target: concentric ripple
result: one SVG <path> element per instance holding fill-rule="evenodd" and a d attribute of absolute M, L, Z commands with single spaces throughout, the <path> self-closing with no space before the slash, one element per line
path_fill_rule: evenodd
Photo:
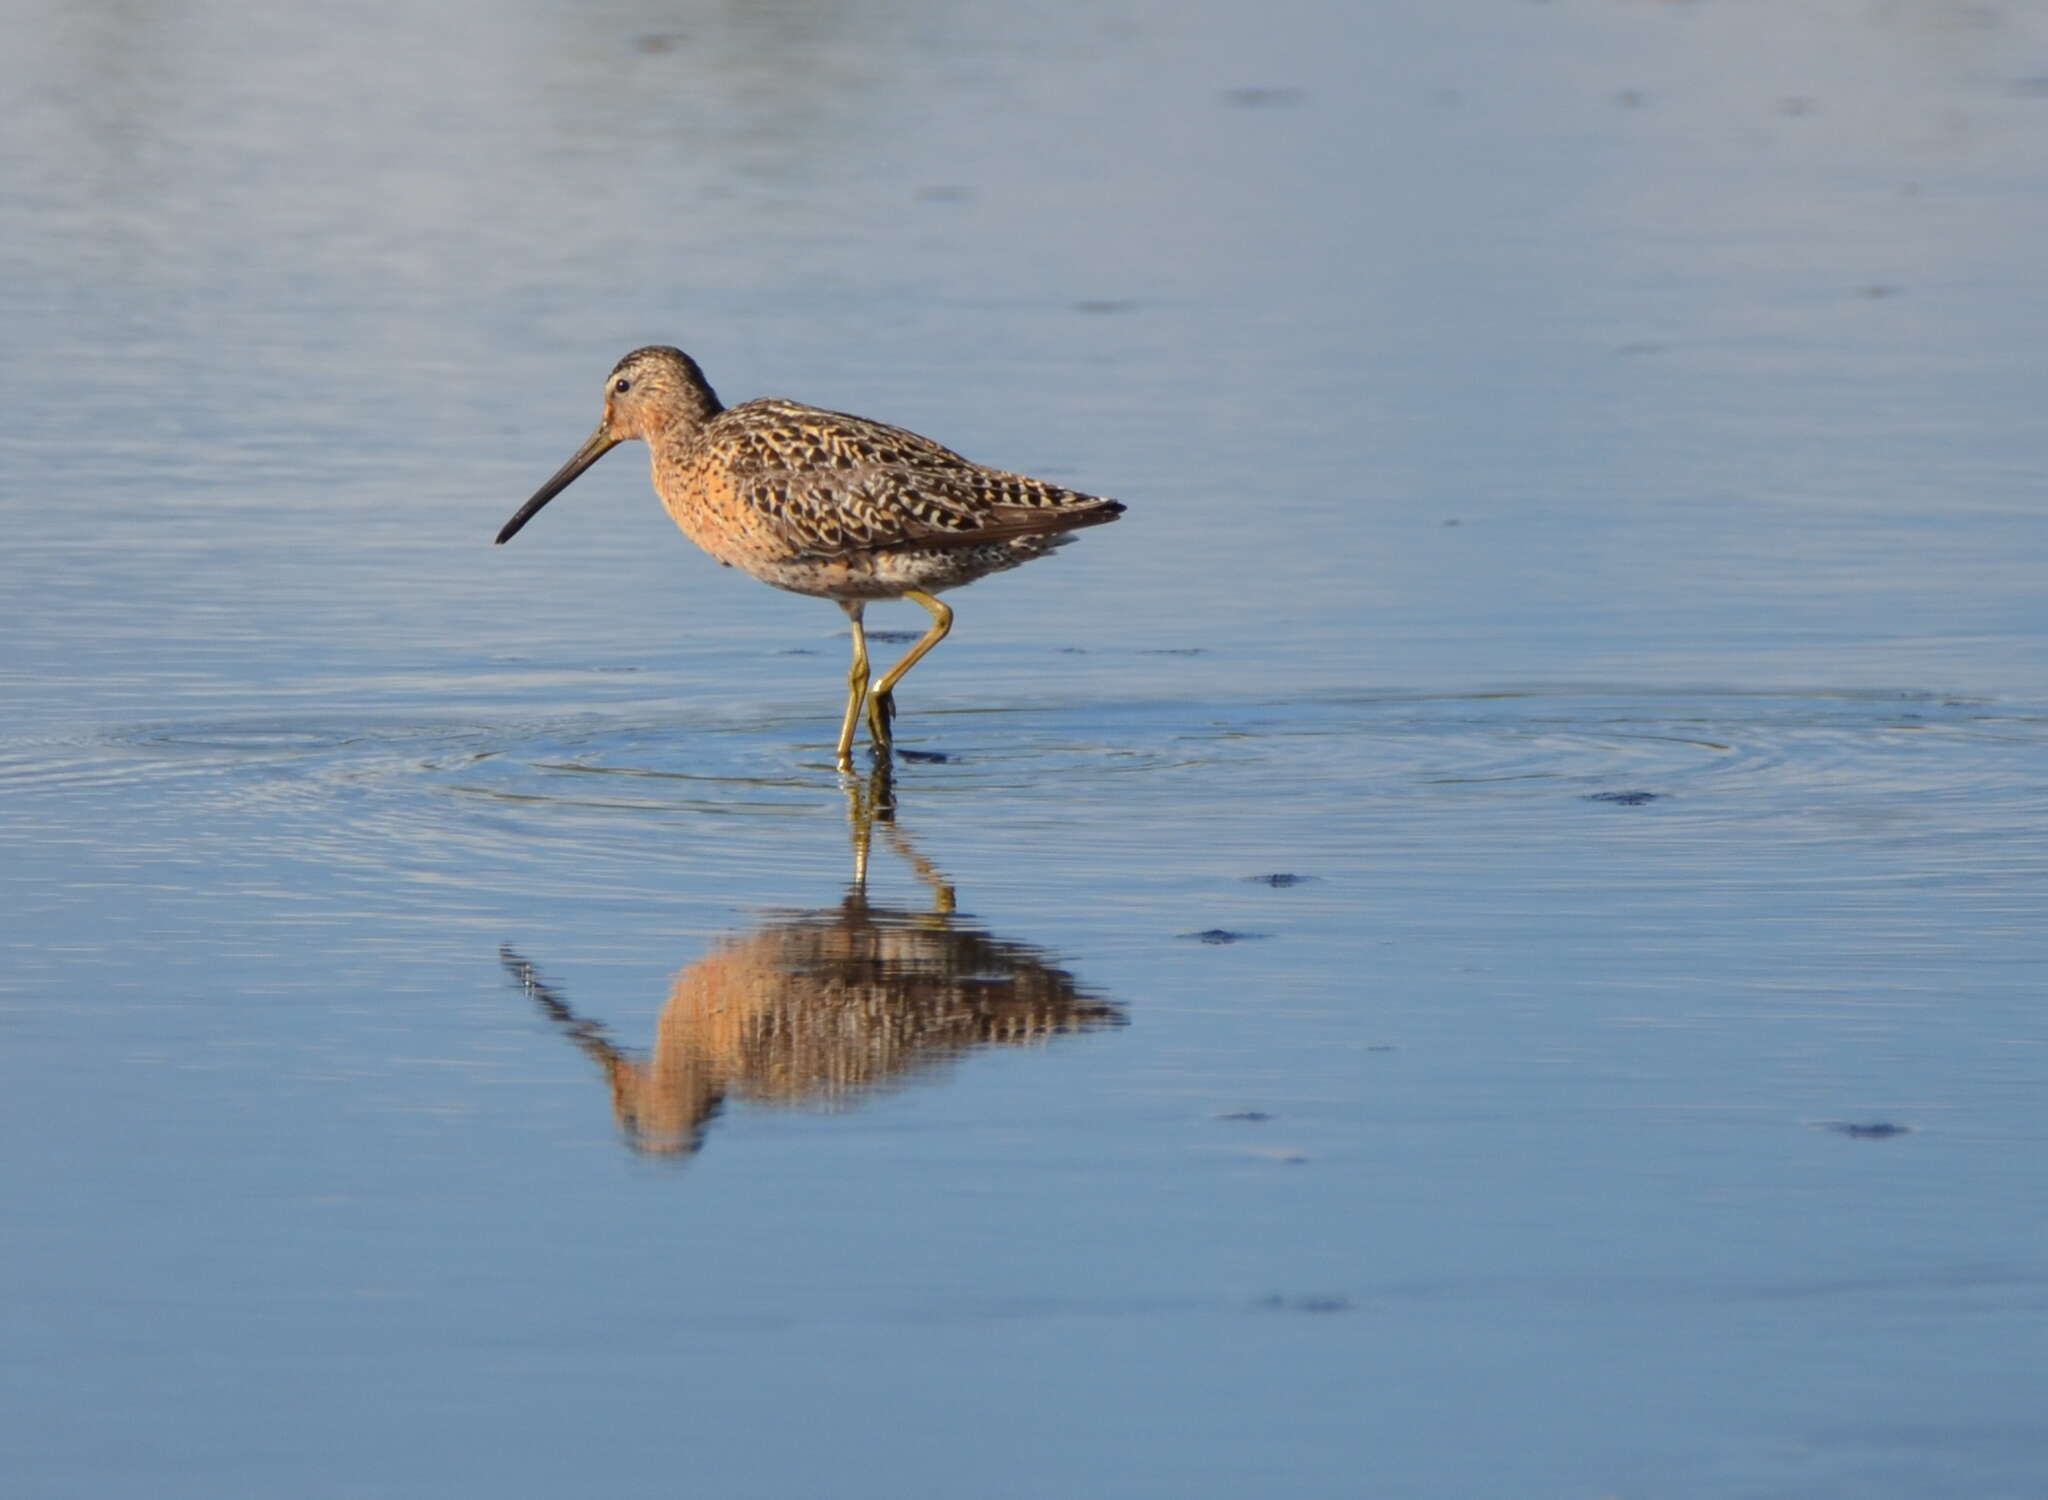
<path fill-rule="evenodd" d="M 1409 837 L 1459 810 L 1555 808 L 1560 816 L 1770 827 L 1776 837 L 1823 840 L 1853 836 L 1878 822 L 1939 825 L 1942 838 L 1987 836 L 2048 800 L 2041 768 L 2048 718 L 2039 708 L 1900 694 L 1589 691 L 1210 702 L 1168 701 L 925 713 L 906 728 L 896 790 L 906 813 L 1068 821 L 1085 831 L 1038 851 L 1039 859 L 1084 861 L 1131 817 L 1190 821 L 1237 814 L 1313 832 L 1331 820 L 1369 815 L 1377 828 L 1419 818 Z M 820 717 L 808 713 L 716 723 L 653 714 L 457 723 L 265 719 L 145 725 L 87 739 L 0 744 L 0 791 L 24 828 L 52 820 L 45 798 L 102 803 L 107 839 L 165 819 L 380 877 L 538 881 L 544 867 L 637 889 L 714 845 L 726 867 L 841 864 L 844 846 L 810 831 L 845 807 Z"/>

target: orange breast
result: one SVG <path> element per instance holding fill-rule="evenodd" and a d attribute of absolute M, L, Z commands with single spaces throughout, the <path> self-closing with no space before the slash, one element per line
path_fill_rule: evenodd
<path fill-rule="evenodd" d="M 788 540 L 778 534 L 771 521 L 742 500 L 726 467 L 719 463 L 715 454 L 696 453 L 665 461 L 657 454 L 654 466 L 654 485 L 670 517 L 693 542 L 720 561 L 750 571 L 790 555 Z"/>

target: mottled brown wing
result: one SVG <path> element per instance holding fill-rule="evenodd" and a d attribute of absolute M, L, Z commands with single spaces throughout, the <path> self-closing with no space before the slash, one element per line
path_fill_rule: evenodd
<path fill-rule="evenodd" d="M 785 471 L 802 473 L 890 468 L 921 470 L 976 467 L 962 456 L 917 433 L 866 418 L 769 397 L 744 403 L 721 414 L 714 423 L 720 454 L 734 473 Z"/>
<path fill-rule="evenodd" d="M 768 399 L 732 409 L 721 419 L 720 448 L 739 498 L 809 557 L 825 558 L 895 548 L 976 546 L 1112 521 L 1125 508 L 1116 501 L 1075 493 L 1025 476 L 982 467 L 918 434 L 855 416 Z"/>
<path fill-rule="evenodd" d="M 966 547 L 997 543 L 1021 537 L 1058 533 L 1106 523 L 1120 516 L 1125 508 L 1121 502 L 1045 486 L 1047 500 L 1043 504 L 988 502 L 977 506 L 972 523 L 958 526 L 936 526 L 917 518 L 904 518 L 900 540 L 875 544 L 881 547 Z"/>

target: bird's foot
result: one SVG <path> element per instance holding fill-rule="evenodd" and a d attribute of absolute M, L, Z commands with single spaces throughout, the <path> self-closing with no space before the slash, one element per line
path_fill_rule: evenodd
<path fill-rule="evenodd" d="M 872 741 L 879 748 L 888 748 L 892 739 L 892 726 L 895 713 L 892 693 L 877 693 L 870 696 L 867 705 L 867 720 Z"/>

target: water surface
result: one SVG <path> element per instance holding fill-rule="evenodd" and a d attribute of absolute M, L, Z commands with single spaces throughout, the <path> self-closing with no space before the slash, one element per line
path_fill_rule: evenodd
<path fill-rule="evenodd" d="M 4 589 L 0 1026 L 5 1488 L 32 1497 L 556 1495 L 622 1487 L 794 1496 L 2037 1496 L 2048 1281 L 2041 1182 L 2048 712 L 2042 425 L 2048 29 L 2030 8 L 1955 4 L 1077 5 L 430 8 L 14 7 L 0 69 L 14 118 L 0 151 Z M 626 449 L 500 550 L 492 533 L 589 430 L 611 361 L 653 340 L 689 347 L 729 401 L 772 392 L 871 414 L 1132 506 L 1054 558 L 959 593 L 955 636 L 907 680 L 893 779 L 830 767 L 847 642 L 839 613 L 716 568 L 673 534 Z"/>

